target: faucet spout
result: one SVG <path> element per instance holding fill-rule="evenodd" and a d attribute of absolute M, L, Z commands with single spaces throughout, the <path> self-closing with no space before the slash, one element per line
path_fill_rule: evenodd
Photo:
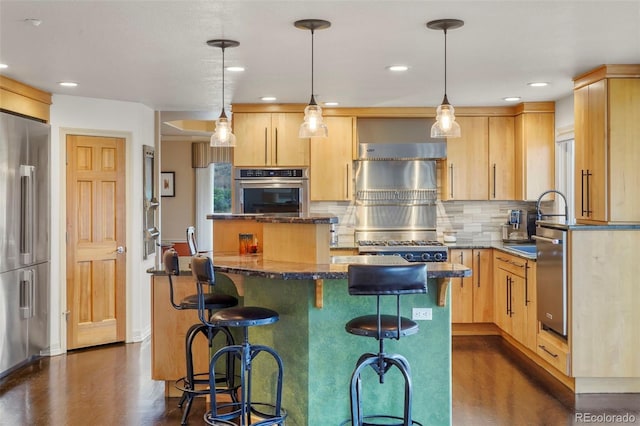
<path fill-rule="evenodd" d="M 560 216 L 564 216 L 565 224 L 568 224 L 569 217 L 568 214 L 568 206 L 567 201 L 565 195 L 561 192 L 557 190 L 548 190 L 542 193 L 538 198 L 536 204 L 536 210 L 537 220 L 541 220 L 544 217 Z M 550 193 L 555 193 L 561 196 L 564 202 L 564 215 L 552 214 L 543 214 L 540 209 L 540 204 L 545 195 Z"/>

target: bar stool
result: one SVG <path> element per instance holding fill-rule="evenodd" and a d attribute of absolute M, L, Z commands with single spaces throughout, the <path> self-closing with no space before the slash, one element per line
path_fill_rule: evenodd
<path fill-rule="evenodd" d="M 385 425 L 401 426 L 422 425 L 411 418 L 412 398 L 412 381 L 409 363 L 405 357 L 399 354 L 386 354 L 384 348 L 384 339 L 392 339 L 399 340 L 401 336 L 408 336 L 418 332 L 418 324 L 410 319 L 400 315 L 400 295 L 427 293 L 427 267 L 425 263 L 413 263 L 404 265 L 348 265 L 348 290 L 350 295 L 361 296 L 376 296 L 377 314 L 373 315 L 360 316 L 349 321 L 345 326 L 347 332 L 355 335 L 375 338 L 379 343 L 378 354 L 370 353 L 363 354 L 359 359 L 351 377 L 350 388 L 351 419 L 342 424 L 350 423 L 354 426 Z M 384 384 L 384 376 L 394 365 L 404 377 L 404 396 L 403 417 L 383 414 L 364 415 L 361 402 L 362 386 L 362 371 L 370 365 L 379 377 L 379 382 Z M 396 315 L 381 314 L 381 300 L 382 296 L 396 296 Z"/>
<path fill-rule="evenodd" d="M 214 371 L 216 364 L 223 356 L 232 355 L 240 360 L 240 401 L 218 404 L 216 392 L 211 391 L 211 409 L 205 414 L 204 419 L 207 424 L 216 426 L 237 424 L 241 426 L 256 425 L 264 426 L 273 425 L 283 425 L 287 414 L 282 407 L 283 365 L 282 359 L 273 348 L 263 345 L 250 344 L 248 337 L 248 328 L 252 326 L 260 326 L 274 323 L 279 320 L 279 313 L 267 308 L 249 306 L 224 309 L 214 312 L 208 320 L 204 314 L 202 299 L 199 308 L 200 318 L 203 323 L 215 327 L 238 327 L 243 329 L 243 340 L 242 344 L 226 346 L 218 350 L 211 359 L 210 372 Z M 276 367 L 274 402 L 262 402 L 254 401 L 252 397 L 252 377 L 255 369 L 253 364 L 255 359 L 260 353 L 264 353 L 275 361 Z M 210 279 L 213 272 L 213 266 L 210 258 L 203 256 L 195 256 L 192 261 L 192 271 L 198 283 L 206 282 Z M 198 295 L 202 296 L 199 283 Z M 210 389 L 214 389 L 213 380 L 210 385 Z M 240 421 L 232 424 L 231 420 Z M 255 416 L 255 422 L 251 421 Z"/>
<path fill-rule="evenodd" d="M 191 326 L 186 333 L 185 340 L 186 375 L 176 381 L 175 387 L 183 392 L 177 407 L 182 408 L 186 400 L 186 406 L 183 413 L 181 424 L 186 425 L 191 406 L 194 398 L 200 395 L 206 395 L 210 393 L 210 371 L 200 373 L 194 372 L 193 349 L 193 344 L 198 335 L 202 335 L 207 339 L 209 351 L 209 357 L 212 350 L 214 339 L 218 333 L 222 333 L 225 340 L 225 345 L 231 345 L 235 343 L 229 328 L 209 326 L 200 322 Z M 175 310 L 198 310 L 200 301 L 202 298 L 203 311 L 207 311 L 208 315 L 217 310 L 238 305 L 238 299 L 230 295 L 215 293 L 203 293 L 201 298 L 197 293 L 185 297 L 177 304 L 174 299 L 174 290 L 172 277 L 180 274 L 178 253 L 173 248 L 166 250 L 163 256 L 164 267 L 169 280 L 170 302 Z M 234 361 L 230 356 L 224 374 L 214 374 L 213 381 L 217 384 L 225 384 L 219 388 L 214 387 L 217 392 L 229 394 L 234 399 L 236 392 L 232 385 L 234 373 Z M 212 287 L 215 283 L 213 278 L 205 283 Z M 197 289 L 202 290 L 201 283 Z"/>

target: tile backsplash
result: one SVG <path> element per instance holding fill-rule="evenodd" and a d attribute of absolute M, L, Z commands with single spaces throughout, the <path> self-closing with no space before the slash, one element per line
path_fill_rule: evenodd
<path fill-rule="evenodd" d="M 443 230 L 455 230 L 459 242 L 474 242 L 487 243 L 501 241 L 501 225 L 507 222 L 507 213 L 509 209 L 535 210 L 535 202 L 507 201 L 437 201 L 437 227 L 438 237 L 441 241 Z M 310 208 L 311 213 L 336 215 L 339 219 L 337 230 L 340 242 L 352 241 L 354 237 L 355 219 L 355 204 L 348 202 L 312 202 Z M 542 203 L 546 209 L 554 203 L 551 201 Z"/>

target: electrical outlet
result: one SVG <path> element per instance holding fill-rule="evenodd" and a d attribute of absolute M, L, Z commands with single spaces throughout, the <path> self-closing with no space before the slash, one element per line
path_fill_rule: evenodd
<path fill-rule="evenodd" d="M 412 319 L 415 320 L 432 320 L 432 309 L 430 308 L 412 308 Z"/>

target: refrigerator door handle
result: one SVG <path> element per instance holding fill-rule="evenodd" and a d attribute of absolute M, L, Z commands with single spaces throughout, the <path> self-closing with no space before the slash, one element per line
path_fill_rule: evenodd
<path fill-rule="evenodd" d="M 20 257 L 23 265 L 31 264 L 33 260 L 34 215 L 34 196 L 35 196 L 33 175 L 36 167 L 29 165 L 20 165 L 21 191 L 20 210 L 21 208 L 20 227 Z"/>
<path fill-rule="evenodd" d="M 20 283 L 19 303 L 20 313 L 20 317 L 24 319 L 32 318 L 33 314 L 33 300 L 35 299 L 34 294 L 35 289 L 33 285 L 33 270 L 25 270 L 21 272 Z"/>

